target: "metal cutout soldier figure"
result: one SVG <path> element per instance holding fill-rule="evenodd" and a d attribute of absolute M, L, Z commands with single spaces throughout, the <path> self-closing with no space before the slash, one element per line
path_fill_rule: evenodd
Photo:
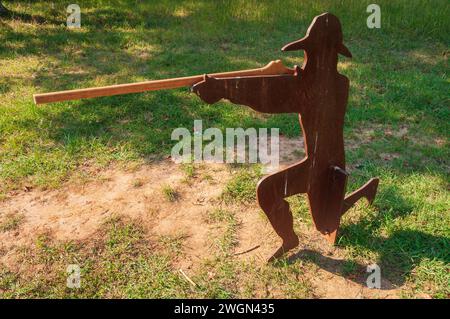
<path fill-rule="evenodd" d="M 324 13 L 314 18 L 304 38 L 285 45 L 282 51 L 305 50 L 305 59 L 302 67 L 286 68 L 279 60 L 271 62 L 262 68 L 256 69 L 168 79 L 38 94 L 33 95 L 36 104 L 133 93 L 192 86 L 192 90 L 204 101 L 211 104 L 225 98 L 233 103 L 248 106 L 257 111 L 267 113 L 298 113 L 302 129 L 306 155 L 304 159 L 280 171 L 262 178 L 257 187 L 257 200 L 276 232 L 282 238 L 282 244 L 274 253 L 269 260 L 279 257 L 285 252 L 298 246 L 299 240 L 293 229 L 293 217 L 286 197 L 306 192 L 309 202 L 310 210 L 315 226 L 327 239 L 331 244 L 335 242 L 341 216 L 356 202 L 364 196 L 371 204 L 376 194 L 379 180 L 375 177 L 349 195 L 345 196 L 348 174 L 345 170 L 345 155 L 343 135 L 343 128 L 349 88 L 349 80 L 337 71 L 338 53 L 351 58 L 351 52 L 344 46 L 341 25 L 337 17 L 329 13 Z"/>
<path fill-rule="evenodd" d="M 206 74 L 203 81 L 193 85 L 192 90 L 205 102 L 211 104 L 225 98 L 233 103 L 247 106 L 259 112 L 275 114 L 280 113 L 298 113 L 303 134 L 306 156 L 301 161 L 260 180 L 257 187 L 257 200 L 276 232 L 282 238 L 282 245 L 274 253 L 269 260 L 279 257 L 285 252 L 298 246 L 299 240 L 293 229 L 293 216 L 288 203 L 284 198 L 306 192 L 309 202 L 310 210 L 315 226 L 331 244 L 335 241 L 341 217 L 355 202 L 364 196 L 371 204 L 376 194 L 379 180 L 375 177 L 350 195 L 345 196 L 347 178 L 348 174 L 345 170 L 345 155 L 343 135 L 343 128 L 349 89 L 349 79 L 337 71 L 338 53 L 350 58 L 352 53 L 344 46 L 340 20 L 331 13 L 324 13 L 314 18 L 304 38 L 285 45 L 281 51 L 304 50 L 305 58 L 302 68 L 296 66 L 292 74 L 215 78 Z"/>

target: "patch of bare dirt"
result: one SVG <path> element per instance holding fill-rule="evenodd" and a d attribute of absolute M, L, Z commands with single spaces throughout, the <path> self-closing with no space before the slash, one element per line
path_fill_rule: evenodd
<path fill-rule="evenodd" d="M 289 252 L 288 261 L 293 263 L 296 259 L 313 261 L 311 267 L 305 271 L 305 275 L 312 284 L 314 291 L 314 295 L 320 298 L 342 299 L 379 298 L 386 299 L 399 297 L 399 288 L 394 286 L 387 280 L 381 278 L 381 289 L 371 289 L 367 287 L 366 281 L 369 274 L 366 270 L 367 265 L 357 265 L 358 269 L 355 273 L 343 274 L 343 266 L 346 261 L 343 251 L 331 245 L 312 227 L 301 225 L 297 233 L 299 235 L 300 243 L 299 247 Z M 243 222 L 241 231 L 239 235 L 239 244 L 235 251 L 244 251 L 256 246 L 258 248 L 236 257 L 254 261 L 261 265 L 267 258 L 281 243 L 268 222 L 254 213 L 242 215 Z"/>
<path fill-rule="evenodd" d="M 184 254 L 177 267 L 184 269 L 193 268 L 204 258 L 210 255 L 213 251 L 211 238 L 214 234 L 214 226 L 205 221 L 205 217 L 208 213 L 221 205 L 219 198 L 227 181 L 233 176 L 228 166 L 224 164 L 205 164 L 200 166 L 193 177 L 187 178 L 181 166 L 167 159 L 143 166 L 133 171 L 112 168 L 99 172 L 96 180 L 82 185 L 70 183 L 57 190 L 44 191 L 33 189 L 22 191 L 6 201 L 0 202 L 0 218 L 9 214 L 18 214 L 22 217 L 20 225 L 15 230 L 0 232 L 0 262 L 13 268 L 19 248 L 32 244 L 38 234 L 49 233 L 57 240 L 87 240 L 96 233 L 107 218 L 117 215 L 122 215 L 141 221 L 149 236 L 156 240 L 162 236 L 182 238 Z M 316 287 L 318 296 L 334 298 L 389 297 L 391 293 L 370 290 L 356 280 L 347 279 L 340 275 L 338 270 L 343 260 L 337 248 L 329 246 L 323 238 L 311 227 L 302 224 L 300 235 L 301 244 L 297 251 L 292 252 L 292 258 L 300 258 L 305 251 L 313 251 L 325 258 L 311 275 L 312 281 Z M 235 258 L 256 260 L 259 264 L 265 263 L 267 258 L 280 244 L 279 239 L 255 202 L 250 205 L 235 205 L 228 208 L 235 213 L 240 225 L 238 232 L 238 243 L 235 249 Z M 304 158 L 302 138 L 291 139 L 280 137 L 281 167 L 285 166 Z M 164 195 L 163 189 L 168 187 L 176 192 L 176 199 L 172 201 Z"/>
<path fill-rule="evenodd" d="M 226 167 L 208 167 L 208 174 L 213 177 L 203 181 L 200 177 L 195 183 L 187 184 L 184 171 L 177 165 L 168 160 L 150 165 L 146 165 L 135 171 L 125 171 L 110 169 L 100 173 L 97 180 L 81 186 L 70 184 L 58 190 L 46 191 L 34 190 L 22 193 L 0 204 L 1 215 L 19 213 L 24 217 L 19 229 L 13 232 L 0 232 L 0 239 L 4 250 L 9 251 L 0 260 L 7 263 L 10 254 L 14 254 L 15 248 L 29 244 L 41 233 L 51 233 L 56 240 L 85 240 L 94 234 L 107 218 L 117 215 L 121 215 L 140 220 L 152 236 L 182 236 L 186 239 L 184 245 L 193 257 L 204 254 L 208 251 L 207 242 L 208 227 L 200 222 L 208 209 L 212 209 L 221 191 L 220 183 L 227 181 Z M 173 202 L 164 197 L 163 187 L 169 187 L 177 193 L 177 199 Z"/>

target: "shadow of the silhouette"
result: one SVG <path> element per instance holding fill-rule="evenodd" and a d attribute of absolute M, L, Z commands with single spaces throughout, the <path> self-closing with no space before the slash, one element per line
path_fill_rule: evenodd
<path fill-rule="evenodd" d="M 0 20 L 18 20 L 22 22 L 28 23 L 41 24 L 54 24 L 54 25 L 62 23 L 63 22 L 52 18 L 44 17 L 43 16 L 34 14 L 32 15 L 26 13 L 18 12 L 10 10 L 0 4 Z M 3 7 L 4 9 L 1 8 Z"/>
<path fill-rule="evenodd" d="M 369 274 L 366 270 L 368 265 L 364 265 L 353 261 L 350 262 L 344 259 L 338 259 L 326 256 L 316 251 L 308 249 L 303 249 L 287 258 L 287 261 L 290 265 L 299 259 L 312 262 L 325 271 L 352 281 L 362 286 L 367 286 L 367 277 Z M 395 285 L 388 281 L 382 280 L 380 289 L 385 290 L 390 290 L 395 289 Z"/>
<path fill-rule="evenodd" d="M 382 281 L 382 289 L 390 289 L 403 285 L 416 266 L 420 265 L 424 261 L 431 260 L 450 264 L 450 241 L 448 237 L 429 234 L 419 230 L 404 229 L 395 231 L 385 236 L 378 235 L 386 216 L 378 205 L 378 213 L 364 218 L 354 224 L 343 224 L 340 229 L 340 239 L 338 245 L 343 248 L 362 249 L 375 253 L 378 257 L 374 262 L 380 266 L 382 278 L 389 281 Z M 304 259 L 310 261 L 325 270 L 365 286 L 368 274 L 366 270 L 367 266 L 351 260 L 342 260 L 324 256 L 321 252 L 308 249 L 304 249 L 288 257 L 288 262 L 292 263 L 299 259 Z M 382 203 L 381 207 L 389 208 L 387 202 L 391 205 L 389 209 L 389 218 L 403 218 L 412 212 L 413 204 L 401 196 L 391 188 L 384 188 L 380 195 Z M 393 214 L 396 206 L 398 210 Z M 393 196 L 387 196 L 388 192 Z"/>

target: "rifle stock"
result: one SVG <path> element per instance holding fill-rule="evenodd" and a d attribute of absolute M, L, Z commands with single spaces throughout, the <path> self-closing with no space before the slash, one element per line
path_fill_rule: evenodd
<path fill-rule="evenodd" d="M 108 96 L 158 90 L 167 89 L 171 89 L 194 85 L 194 84 L 203 80 L 204 75 L 193 76 L 176 78 L 159 80 L 154 80 L 134 83 L 114 85 L 101 87 L 71 90 L 47 93 L 33 95 L 34 103 L 40 104 L 65 101 L 70 100 Z M 294 70 L 284 66 L 281 60 L 272 61 L 262 68 L 237 71 L 209 74 L 213 77 L 219 78 L 245 76 L 277 75 L 286 74 L 293 74 Z"/>

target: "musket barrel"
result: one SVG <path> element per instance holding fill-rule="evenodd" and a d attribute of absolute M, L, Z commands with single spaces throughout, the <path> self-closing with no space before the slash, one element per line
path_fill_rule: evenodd
<path fill-rule="evenodd" d="M 178 88 L 194 84 L 202 80 L 203 76 L 195 76 L 191 77 L 169 79 L 163 80 L 147 81 L 135 83 L 114 85 L 101 87 L 71 90 L 47 93 L 39 94 L 34 94 L 34 100 L 36 104 L 40 104 L 65 101 L 70 100 L 75 100 L 89 98 L 109 96 L 134 93 L 157 90 Z"/>
<path fill-rule="evenodd" d="M 35 104 L 40 104 L 97 97 L 109 96 L 158 90 L 180 88 L 180 87 L 191 86 L 203 80 L 203 74 L 194 76 L 157 80 L 126 84 L 121 84 L 101 87 L 71 90 L 47 93 L 39 94 L 33 96 Z M 274 75 L 285 74 L 293 74 L 294 70 L 284 66 L 280 60 L 276 60 L 261 68 L 255 69 L 209 74 L 217 78 L 243 76 Z"/>

